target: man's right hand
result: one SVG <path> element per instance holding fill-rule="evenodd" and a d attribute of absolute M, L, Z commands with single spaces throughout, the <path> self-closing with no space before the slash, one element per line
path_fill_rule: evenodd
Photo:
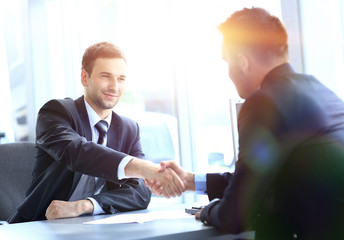
<path fill-rule="evenodd" d="M 186 171 L 182 168 L 174 161 L 164 161 L 160 163 L 160 172 L 162 172 L 171 169 L 179 176 L 183 183 L 185 187 L 185 190 L 191 191 L 195 191 L 195 186 L 194 173 L 188 172 Z M 145 183 L 150 189 L 152 193 L 158 196 L 165 196 L 164 191 L 165 191 L 164 187 L 158 179 L 152 178 L 150 179 L 145 179 Z"/>
<path fill-rule="evenodd" d="M 161 188 L 161 191 L 155 191 L 159 192 L 159 196 L 164 196 L 167 198 L 179 196 L 185 191 L 185 187 L 183 182 L 176 172 L 171 168 L 166 168 L 162 170 L 160 166 L 151 162 L 144 160 L 133 158 L 127 165 L 125 168 L 125 173 L 127 177 L 137 177 L 142 178 L 149 181 L 153 179 L 157 182 L 159 182 L 159 188 Z"/>

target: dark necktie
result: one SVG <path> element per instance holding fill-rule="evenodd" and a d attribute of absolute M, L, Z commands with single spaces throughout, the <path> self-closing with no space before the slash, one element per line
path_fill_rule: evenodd
<path fill-rule="evenodd" d="M 95 126 L 99 133 L 99 137 L 97 143 L 97 144 L 106 145 L 106 141 L 107 135 L 108 125 L 106 121 L 102 120 L 100 120 Z M 94 177 L 90 177 L 94 179 L 94 194 L 97 194 L 104 190 L 104 187 L 106 187 L 106 183 L 105 179 Z"/>
<path fill-rule="evenodd" d="M 102 120 L 100 120 L 95 126 L 99 133 L 98 144 L 105 145 L 106 135 L 107 135 L 108 125 L 106 121 Z"/>
<path fill-rule="evenodd" d="M 96 177 L 83 174 L 80 180 L 76 190 L 73 193 L 69 200 L 70 201 L 74 201 L 82 199 L 86 199 L 85 198 L 99 193 L 106 190 L 106 180 L 101 178 Z M 95 126 L 95 127 L 99 133 L 99 137 L 97 143 L 103 145 L 105 145 L 106 141 L 108 126 L 107 122 L 103 120 L 100 120 Z"/>

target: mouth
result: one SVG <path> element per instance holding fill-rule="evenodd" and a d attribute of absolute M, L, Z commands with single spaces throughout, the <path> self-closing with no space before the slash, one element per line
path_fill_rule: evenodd
<path fill-rule="evenodd" d="M 115 93 L 104 92 L 104 95 L 109 98 L 114 98 L 119 97 L 119 95 Z"/>

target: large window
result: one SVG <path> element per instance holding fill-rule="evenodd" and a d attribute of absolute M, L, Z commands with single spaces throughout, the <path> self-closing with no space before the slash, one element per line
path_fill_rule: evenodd
<path fill-rule="evenodd" d="M 240 1 L 218 0 L 80 0 L 73 1 L 65 0 L 39 0 L 35 1 L 13 0 L 19 3 L 27 2 L 31 45 L 32 73 L 34 95 L 31 100 L 35 103 L 35 109 L 27 114 L 33 123 L 38 110 L 48 99 L 68 97 L 76 98 L 82 94 L 80 79 L 81 57 L 86 47 L 98 41 L 110 41 L 120 46 L 126 52 L 129 72 L 126 92 L 120 104 L 115 107 L 114 111 L 131 117 L 140 123 L 144 150 L 152 161 L 157 162 L 162 160 L 173 159 L 179 161 L 187 170 L 201 172 L 233 170 L 233 149 L 229 108 L 229 100 L 238 97 L 233 84 L 228 77 L 226 64 L 221 60 L 221 36 L 216 27 L 227 18 L 231 13 L 244 7 L 261 6 L 280 17 L 280 2 L 275 0 L 250 0 Z M 193 194 L 184 196 L 185 199 L 195 201 Z M 34 127 L 31 132 L 34 137 Z"/>
<path fill-rule="evenodd" d="M 80 94 L 80 85 L 77 75 L 79 68 L 78 62 L 85 48 L 98 41 L 111 41 L 123 48 L 127 56 L 129 71 L 126 92 L 121 102 L 113 109 L 138 121 L 141 126 L 143 148 L 148 158 L 155 162 L 170 159 L 178 160 L 188 170 L 201 172 L 233 170 L 233 150 L 229 113 L 229 99 L 238 97 L 234 88 L 227 75 L 227 67 L 221 58 L 221 36 L 216 27 L 234 11 L 244 7 L 261 6 L 280 16 L 280 1 L 240 1 L 216 0 L 210 1 L 190 0 L 186 1 L 164 0 L 143 0 L 115 1 L 105 0 L 97 1 L 89 0 L 75 1 L 72 5 L 67 1 L 50 0 L 46 4 L 48 24 L 49 51 L 52 56 L 51 61 L 51 83 L 55 90 L 54 96 L 62 96 L 67 93 L 66 89 L 68 85 L 76 90 L 74 98 Z M 184 197 L 193 200 L 194 195 Z"/>

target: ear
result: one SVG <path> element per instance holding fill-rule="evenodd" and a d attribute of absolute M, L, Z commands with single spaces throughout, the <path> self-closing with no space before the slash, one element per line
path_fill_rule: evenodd
<path fill-rule="evenodd" d="M 84 69 L 82 69 L 81 74 L 81 82 L 84 87 L 87 87 L 88 83 L 87 80 L 88 74 L 86 70 Z"/>
<path fill-rule="evenodd" d="M 247 55 L 243 53 L 239 52 L 238 54 L 238 58 L 239 66 L 242 72 L 245 73 L 249 70 L 250 66 L 250 60 L 248 56 L 249 55 Z"/>

